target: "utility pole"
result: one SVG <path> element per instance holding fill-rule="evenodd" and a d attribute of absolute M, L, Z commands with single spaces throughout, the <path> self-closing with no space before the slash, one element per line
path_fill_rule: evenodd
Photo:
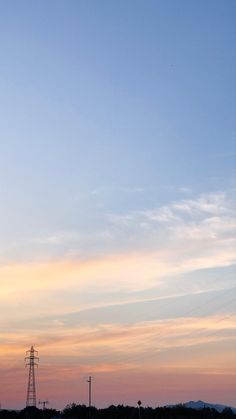
<path fill-rule="evenodd" d="M 88 389 L 88 402 L 89 408 L 91 408 L 91 404 L 92 388 L 92 376 L 89 376 L 87 381 L 89 386 Z"/>
<path fill-rule="evenodd" d="M 88 418 L 91 419 L 91 413 L 92 397 L 92 378 L 94 377 L 90 376 L 89 376 L 87 381 L 88 385 Z"/>
<path fill-rule="evenodd" d="M 25 363 L 25 367 L 29 366 L 28 384 L 27 388 L 26 407 L 31 406 L 37 407 L 36 406 L 36 394 L 35 375 L 35 368 L 33 367 L 37 366 L 38 368 L 38 363 L 39 359 L 37 355 L 38 355 L 38 351 L 35 350 L 33 346 L 32 345 L 30 350 L 26 351 Z"/>
<path fill-rule="evenodd" d="M 38 404 L 40 405 L 41 403 L 43 406 L 43 410 L 47 409 L 46 408 L 46 404 L 49 404 L 49 401 L 48 400 L 44 400 L 44 401 L 39 400 Z"/>

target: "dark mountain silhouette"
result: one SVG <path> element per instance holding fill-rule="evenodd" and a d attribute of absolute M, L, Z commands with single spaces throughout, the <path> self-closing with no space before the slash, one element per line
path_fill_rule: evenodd
<path fill-rule="evenodd" d="M 236 408 L 231 406 L 220 404 L 209 403 L 201 400 L 197 400 L 199 401 L 189 401 L 184 403 L 172 405 L 168 405 L 165 407 L 170 408 L 174 408 L 182 406 L 180 407 L 188 408 L 196 410 L 209 409 L 215 409 L 217 412 L 222 413 L 226 408 L 226 410 L 229 409 L 235 414 L 236 414 Z"/>

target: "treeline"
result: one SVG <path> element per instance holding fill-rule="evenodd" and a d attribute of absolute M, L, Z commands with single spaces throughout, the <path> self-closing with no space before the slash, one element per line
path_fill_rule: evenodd
<path fill-rule="evenodd" d="M 170 408 L 165 407 L 151 408 L 150 407 L 142 408 L 121 405 L 115 406 L 110 406 L 104 409 L 98 409 L 94 407 L 89 408 L 84 405 L 79 405 L 72 403 L 74 404 L 68 405 L 62 412 L 52 409 L 46 409 L 42 410 L 34 407 L 30 407 L 26 408 L 21 411 L 0 410 L 0 419 L 79 419 L 156 419 L 225 419 L 236 418 L 236 416 L 231 409 L 227 408 L 221 413 L 217 412 L 215 409 L 205 408 L 201 410 L 197 410 L 183 407 L 182 405 Z"/>

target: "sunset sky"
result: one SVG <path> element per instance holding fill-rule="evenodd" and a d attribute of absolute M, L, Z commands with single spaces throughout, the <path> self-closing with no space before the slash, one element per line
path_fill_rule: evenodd
<path fill-rule="evenodd" d="M 98 407 L 119 404 L 135 405 L 140 398 L 143 405 L 155 406 L 197 399 L 235 405 L 236 371 L 236 324 L 235 167 L 236 53 L 235 0 L 69 0 L 1 0 L 0 5 L 0 251 L 0 402 L 4 408 L 24 408 L 26 400 L 27 371 L 24 367 L 25 352 L 32 344 L 39 352 L 40 362 L 37 371 L 37 399 L 50 401 L 49 407 L 63 409 L 68 402 L 87 403 L 87 375 L 93 376 L 93 404 Z"/>

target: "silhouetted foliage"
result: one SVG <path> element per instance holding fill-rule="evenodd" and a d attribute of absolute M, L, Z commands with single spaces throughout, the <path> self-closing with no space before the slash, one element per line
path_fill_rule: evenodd
<path fill-rule="evenodd" d="M 35 407 L 27 407 L 20 411 L 2 410 L 0 412 L 0 419 L 49 419 L 57 417 L 59 418 L 60 414 L 60 412 L 54 409 L 48 409 L 42 410 Z"/>
<path fill-rule="evenodd" d="M 234 417 L 234 414 L 231 408 L 227 407 L 223 410 L 222 414 L 223 413 L 225 418 L 229 417 L 228 418 Z"/>
<path fill-rule="evenodd" d="M 44 410 L 36 408 L 37 407 L 26 407 L 26 408 L 22 410 L 19 414 L 19 415 L 18 419 L 50 419 L 54 417 L 59 417 L 60 413 L 60 412 L 54 409 L 44 409 Z"/>
<path fill-rule="evenodd" d="M 73 403 L 66 406 L 62 413 L 53 409 L 47 409 L 43 410 L 32 407 L 26 408 L 18 412 L 16 411 L 0 410 L 0 419 L 231 419 L 236 418 L 236 416 L 230 408 L 225 408 L 222 413 L 217 412 L 215 409 L 205 408 L 201 410 L 197 410 L 185 407 L 181 405 L 170 408 L 166 407 L 150 408 L 152 407 L 136 407 L 120 405 L 116 406 L 112 405 L 107 408 L 101 409 L 97 409 L 94 407 L 88 408 L 87 406 Z"/>

